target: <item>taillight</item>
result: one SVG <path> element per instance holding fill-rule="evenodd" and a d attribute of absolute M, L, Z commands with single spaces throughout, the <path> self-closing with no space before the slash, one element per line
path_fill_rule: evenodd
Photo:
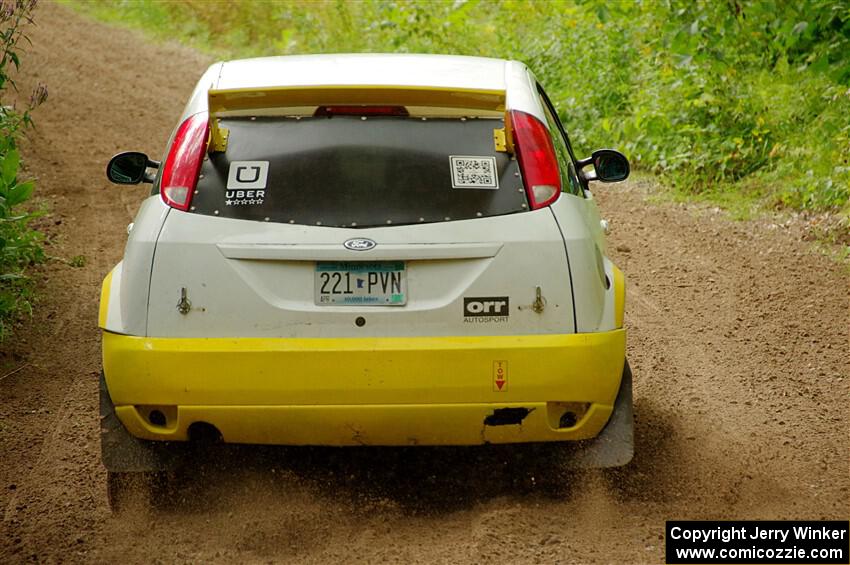
<path fill-rule="evenodd" d="M 160 186 L 161 197 L 168 206 L 185 211 L 189 209 L 193 194 L 197 184 L 200 170 L 206 150 L 206 146 L 209 129 L 207 111 L 192 115 L 186 119 L 178 128 L 164 164 Z"/>
<path fill-rule="evenodd" d="M 406 117 L 410 115 L 405 106 L 369 106 L 347 105 L 331 105 L 329 106 L 320 106 L 314 111 L 314 116 L 326 116 L 328 117 L 336 115 L 375 116 L 397 116 Z"/>
<path fill-rule="evenodd" d="M 553 143 L 547 129 L 543 123 L 531 115 L 513 109 L 510 113 L 511 129 L 518 159 L 531 209 L 538 209 L 549 205 L 558 198 L 561 192 L 561 177 Z"/>

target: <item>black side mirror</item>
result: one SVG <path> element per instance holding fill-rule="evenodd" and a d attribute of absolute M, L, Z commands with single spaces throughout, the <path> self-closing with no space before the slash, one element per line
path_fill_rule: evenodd
<path fill-rule="evenodd" d="M 139 152 L 123 152 L 112 157 L 107 166 L 106 174 L 108 179 L 112 182 L 118 184 L 136 184 L 143 182 L 152 183 L 154 179 L 153 175 L 147 173 L 147 167 L 158 168 L 160 163 L 149 159 L 146 154 Z"/>
<path fill-rule="evenodd" d="M 585 181 L 590 181 L 597 180 L 607 183 L 623 181 L 629 176 L 630 168 L 627 158 L 621 153 L 615 150 L 607 149 L 601 149 L 593 152 L 591 157 L 582 160 L 578 162 L 580 174 Z M 592 163 L 594 170 L 591 172 L 586 172 L 582 169 Z"/>

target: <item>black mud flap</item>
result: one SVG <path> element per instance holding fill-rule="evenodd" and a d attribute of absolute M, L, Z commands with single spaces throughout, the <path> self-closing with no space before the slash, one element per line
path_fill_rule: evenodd
<path fill-rule="evenodd" d="M 104 373 L 100 375 L 100 418 L 102 463 L 109 472 L 145 472 L 174 471 L 178 466 L 182 450 L 179 444 L 141 440 L 131 435 L 117 417 L 105 380 Z"/>
<path fill-rule="evenodd" d="M 634 455 L 632 374 L 627 360 L 624 367 L 619 391 L 615 401 L 614 409 L 607 424 L 597 437 L 579 442 L 574 446 L 569 455 L 569 466 L 575 468 L 606 468 L 623 466 L 630 462 Z"/>

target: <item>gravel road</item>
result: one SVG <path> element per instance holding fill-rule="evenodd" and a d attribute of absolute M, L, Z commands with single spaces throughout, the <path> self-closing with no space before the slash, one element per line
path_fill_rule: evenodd
<path fill-rule="evenodd" d="M 848 324 L 848 278 L 845 268 L 811 249 L 795 227 L 764 220 L 735 222 L 706 206 L 654 203 L 651 178 L 597 189 L 603 215 L 611 220 L 611 255 L 626 274 L 630 361 L 635 375 L 636 458 L 627 468 L 611 472 L 569 473 L 544 454 L 529 450 L 309 450 L 228 454 L 203 463 L 197 476 L 177 478 L 170 498 L 159 507 L 112 515 L 106 504 L 105 473 L 99 462 L 97 395 L 100 360 L 97 306 L 101 279 L 122 256 L 127 226 L 148 188 L 113 186 L 104 177 L 105 162 L 117 150 L 138 149 L 158 156 L 196 79 L 210 60 L 183 47 L 151 43 L 138 34 L 92 22 L 61 6 L 45 3 L 37 10 L 30 51 L 23 56 L 22 91 L 39 79 L 50 86 L 50 100 L 35 115 L 37 128 L 24 147 L 27 171 L 38 178 L 38 192 L 52 212 L 39 223 L 49 236 L 48 254 L 59 257 L 86 256 L 82 269 L 54 260 L 42 267 L 42 299 L 33 316 L 0 353 L 0 562 L 381 562 L 603 562 L 662 563 L 665 519 L 847 519 L 850 510 Z"/>

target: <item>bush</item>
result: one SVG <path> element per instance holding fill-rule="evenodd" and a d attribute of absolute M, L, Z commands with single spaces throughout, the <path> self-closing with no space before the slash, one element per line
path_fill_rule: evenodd
<path fill-rule="evenodd" d="M 32 124 L 30 114 L 31 110 L 46 100 L 48 91 L 42 84 L 37 87 L 22 110 L 6 103 L 5 99 L 9 91 L 18 92 L 10 73 L 13 66 L 16 72 L 20 67 L 19 42 L 28 40 L 23 31 L 26 24 L 31 23 L 35 0 L 0 3 L 0 47 L 3 51 L 0 60 L 0 168 L 0 341 L 8 335 L 8 323 L 23 312 L 31 313 L 32 282 L 25 273 L 27 267 L 42 260 L 44 256 L 41 246 L 41 234 L 30 228 L 29 223 L 35 214 L 20 211 L 20 206 L 31 197 L 34 187 L 33 180 L 20 179 L 19 175 L 21 160 L 17 144 L 24 130 Z"/>

